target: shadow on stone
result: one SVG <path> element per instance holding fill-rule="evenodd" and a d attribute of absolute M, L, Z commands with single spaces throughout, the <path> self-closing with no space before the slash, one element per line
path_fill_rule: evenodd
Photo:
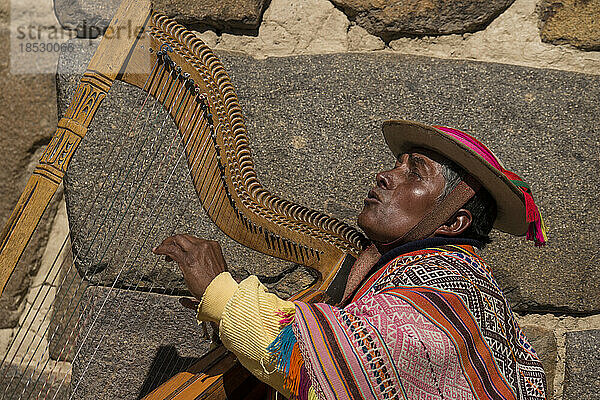
<path fill-rule="evenodd" d="M 174 346 L 161 346 L 158 349 L 154 358 L 141 388 L 140 393 L 137 398 L 139 399 L 143 398 L 176 374 L 185 370 L 198 360 L 200 358 L 188 357 L 181 357 Z"/>
<path fill-rule="evenodd" d="M 101 287 L 89 287 L 84 294 L 83 302 L 93 304 L 83 314 L 83 320 L 88 321 L 76 345 L 79 350 L 77 356 L 73 358 L 72 381 L 72 399 L 134 399 L 150 391 L 176 373 L 186 368 L 209 350 L 210 343 L 202 338 L 202 332 L 195 319 L 192 311 L 181 306 L 176 297 Z"/>

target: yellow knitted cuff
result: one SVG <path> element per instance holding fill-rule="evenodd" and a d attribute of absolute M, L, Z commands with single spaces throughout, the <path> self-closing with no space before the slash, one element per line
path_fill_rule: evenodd
<path fill-rule="evenodd" d="M 220 323 L 221 318 L 226 305 L 237 289 L 238 285 L 229 272 L 223 272 L 213 279 L 207 288 L 197 308 L 197 318 L 198 322 L 209 321 Z"/>
<path fill-rule="evenodd" d="M 265 286 L 261 284 L 256 276 L 250 276 L 240 283 L 234 295 L 230 298 L 225 307 L 220 324 L 220 337 L 224 346 L 234 353 L 243 366 L 259 379 L 273 387 L 288 398 L 290 394 L 284 385 L 284 374 L 274 365 L 275 358 L 267 349 L 281 331 L 279 323 L 282 317 L 278 315 L 278 311 L 294 309 L 294 303 L 280 299 L 274 294 L 268 292 Z"/>

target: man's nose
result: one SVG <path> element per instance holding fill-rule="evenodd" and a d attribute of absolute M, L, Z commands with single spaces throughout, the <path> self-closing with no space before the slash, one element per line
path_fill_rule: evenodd
<path fill-rule="evenodd" d="M 376 180 L 377 186 L 378 186 L 384 189 L 389 189 L 392 183 L 391 178 L 389 175 L 389 171 L 383 171 L 376 174 Z"/>

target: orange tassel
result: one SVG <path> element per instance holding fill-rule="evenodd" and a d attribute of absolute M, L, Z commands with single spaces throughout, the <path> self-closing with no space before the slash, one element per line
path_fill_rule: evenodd
<path fill-rule="evenodd" d="M 288 374 L 285 380 L 285 386 L 293 395 L 297 397 L 299 393 L 301 377 L 301 368 L 304 363 L 304 361 L 299 349 L 298 343 L 295 343 L 292 350 L 290 361 L 290 365 Z"/>

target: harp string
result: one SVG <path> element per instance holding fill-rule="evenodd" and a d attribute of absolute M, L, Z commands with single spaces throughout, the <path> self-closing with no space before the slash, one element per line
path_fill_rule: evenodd
<path fill-rule="evenodd" d="M 44 335 L 40 336 L 40 340 L 38 343 L 38 345 L 35 350 L 32 354 L 32 359 L 31 357 L 25 369 L 25 373 L 26 372 L 34 356 L 38 353 L 39 347 L 39 346 L 42 342 L 42 338 L 47 336 L 46 335 L 47 329 L 49 328 L 52 321 L 46 326 L 46 329 L 43 334 Z M 24 390 L 26 390 L 30 383 L 30 379 L 34 376 L 32 375 L 36 372 L 35 368 L 30 377 L 30 378 L 26 384 Z M 46 348 L 44 352 L 44 353 L 47 352 L 49 343 L 52 343 L 52 340 L 49 340 L 46 344 Z M 56 304 L 54 302 L 52 305 L 47 311 L 48 313 L 52 308 L 56 308 Z M 22 364 L 25 359 L 26 358 L 22 358 L 19 367 L 20 369 L 22 366 Z M 39 333 L 39 327 L 43 326 L 42 325 L 38 325 L 38 332 L 35 333 Z M 29 348 L 33 342 L 33 341 L 29 343 L 28 350 Z M 23 376 L 24 375 L 22 375 L 18 383 L 22 380 Z M 40 358 L 38 361 L 38 367 L 41 360 Z M 58 287 L 64 287 L 64 285 L 62 284 Z M 45 316 L 44 316 L 43 320 L 45 320 L 47 315 Z M 51 361 L 48 358 L 47 362 Z M 8 388 L 10 385 L 10 384 L 6 387 Z M 60 356 L 58 358 L 60 361 Z M 61 270 L 65 270 L 63 269 L 61 268 Z M 64 280 L 63 278 L 63 282 L 64 284 Z M 61 354 L 62 356 L 62 352 L 61 350 Z M 22 324 L 21 329 L 23 326 Z M 24 352 L 27 353 L 27 352 L 28 351 Z"/>
<path fill-rule="evenodd" d="M 161 360 L 159 362 L 157 370 L 161 370 L 165 372 L 167 376 L 172 376 L 177 370 L 179 366 L 177 364 L 177 354 L 170 354 L 168 357 Z M 157 379 L 159 379 L 159 375 L 157 373 L 153 378 L 149 385 L 147 386 L 149 390 L 155 388 Z M 206 328 L 206 324 L 204 323 L 202 324 L 203 332 L 201 333 L 201 337 L 208 338 L 208 332 Z M 204 131 L 204 133 L 214 134 L 214 132 L 211 125 L 208 125 Z M 201 153 L 197 153 L 197 157 L 194 158 L 194 162 L 199 155 L 204 152 L 199 152 Z M 209 208 L 210 207 L 206 207 L 208 213 Z"/>
<path fill-rule="evenodd" d="M 165 202 L 161 203 L 160 209 L 157 213 L 155 210 L 156 206 L 160 203 L 160 200 L 168 187 L 171 180 L 175 171 L 181 162 L 185 155 L 185 149 L 189 146 L 190 140 L 192 137 L 192 132 L 196 131 L 196 127 L 197 119 L 188 135 L 187 129 L 188 123 L 186 127 L 182 133 L 184 138 L 185 142 L 184 148 L 179 157 L 173 168 L 170 172 L 169 176 L 167 180 L 163 186 L 161 191 L 154 205 L 150 215 L 157 215 L 153 221 L 149 230 L 149 235 L 144 236 L 144 241 L 140 247 L 139 245 L 139 250 L 132 264 L 134 266 L 141 252 L 145 247 L 146 242 L 151 235 L 155 227 L 158 220 L 158 217 L 162 212 L 166 203 Z M 77 383 L 73 389 L 72 395 L 74 395 L 85 375 L 104 339 L 105 333 L 99 339 L 94 341 L 96 343 L 96 347 Z M 92 323 L 84 340 L 85 341 L 95 325 L 100 314 L 106 303 L 108 296 L 106 296 L 105 300 L 100 308 L 96 314 L 96 317 Z M 134 248 L 136 248 L 137 244 L 130 248 L 131 249 L 124 263 L 119 272 L 119 276 L 123 270 L 128 262 Z M 137 280 L 137 283 L 133 290 L 137 290 L 140 280 L 136 279 L 142 274 L 142 270 L 138 270 L 138 277 L 133 281 Z M 115 325 L 119 326 L 118 325 L 124 314 L 121 313 Z M 192 115 L 196 114 L 198 107 L 196 104 L 192 113 Z M 158 277 L 154 281 L 150 289 L 151 291 L 154 287 L 154 283 L 159 281 Z M 176 110 L 174 116 L 175 120 L 179 114 L 179 110 Z M 182 141 L 176 140 L 179 144 L 176 150 L 178 150 L 181 145 Z M 189 115 L 189 109 L 180 115 Z M 157 235 L 152 242 L 156 242 L 159 236 Z M 114 284 L 109 290 L 109 294 L 114 288 Z M 79 352 L 85 343 L 83 343 L 78 350 L 78 354 Z M 185 100 L 186 105 L 191 96 L 188 96 L 188 99 Z M 161 160 L 161 168 L 164 164 L 164 157 L 162 162 Z M 179 218 L 183 218 L 186 213 L 185 213 Z M 156 267 L 158 260 L 154 264 Z M 183 99 L 180 104 L 184 103 Z M 180 223 L 176 222 L 176 226 Z M 185 138 L 187 135 L 187 139 Z M 188 205 L 186 209 L 189 207 Z"/>
<path fill-rule="evenodd" d="M 171 376 L 174 374 L 177 367 L 176 362 L 173 366 L 174 361 L 176 361 L 176 354 L 172 354 L 165 358 L 158 361 L 156 371 L 162 371 L 163 375 Z M 148 390 L 155 388 L 156 382 L 160 375 L 157 372 L 147 386 Z M 204 333 L 200 336 L 206 338 L 207 334 L 205 325 L 203 325 Z M 173 290 L 166 289 L 164 294 L 173 294 Z M 146 331 L 149 323 L 148 319 L 142 330 Z M 187 213 L 183 213 L 178 219 L 182 219 Z M 205 129 L 202 129 L 203 132 L 206 132 L 207 125 L 203 125 Z M 116 371 L 114 371 L 111 376 L 115 377 Z M 175 226 L 179 225 L 180 222 L 176 222 Z M 188 203 L 188 205 L 186 205 L 186 209 L 190 208 Z M 109 389 L 105 388 L 103 394 Z M 156 260 L 154 266 L 159 262 Z M 186 142 L 186 147 L 188 147 L 187 143 L 189 143 L 189 141 Z M 204 110 L 202 115 L 206 115 Z M 155 282 L 159 281 L 158 277 Z M 205 135 L 201 135 L 198 137 L 202 137 Z M 120 314 L 119 321 L 122 316 Z M 198 156 L 202 153 L 198 153 L 197 156 Z M 183 153 L 180 157 L 180 160 L 183 155 Z M 174 230 L 170 233 L 173 234 Z"/>
<path fill-rule="evenodd" d="M 54 332 L 50 340 L 49 339 L 48 344 L 51 343 L 52 339 L 53 339 L 56 332 Z M 37 351 L 37 348 L 41 344 L 42 340 L 39 341 L 39 342 L 35 352 L 34 351 L 34 355 Z M 90 210 L 93 208 L 94 202 L 93 202 L 90 208 Z M 69 306 L 72 304 L 72 297 L 71 299 L 71 303 L 70 301 Z M 26 368 L 28 367 L 31 361 L 32 360 L 30 360 Z M 45 333 L 41 336 L 45 336 L 47 332 L 43 332 Z M 67 290 L 69 289 L 73 281 L 72 281 Z M 78 290 L 81 285 L 81 281 L 80 284 L 78 287 Z M 51 310 L 49 309 L 46 311 L 48 312 Z M 140 112 L 139 111 L 138 116 L 141 112 L 141 109 Z M 73 279 L 75 279 L 75 276 L 73 276 Z M 74 291 L 77 293 L 78 291 L 79 290 Z M 49 324 L 47 328 L 49 328 L 50 325 Z M 47 316 L 44 316 L 44 320 L 46 317 Z M 100 189 L 98 193 L 102 190 Z M 115 161 L 116 163 L 116 159 L 115 157 Z M 62 298 L 60 301 L 62 302 Z M 30 344 L 31 345 L 33 342 L 30 343 Z M 94 200 L 97 200 L 97 196 L 96 199 Z M 108 177 L 108 176 L 109 175 L 105 176 Z M 23 364 L 19 365 L 22 366 L 22 365 Z M 145 106 L 145 101 L 144 104 Z M 83 282 L 83 277 L 82 280 Z"/>
<path fill-rule="evenodd" d="M 184 97 L 185 100 L 184 100 L 179 101 L 178 99 L 179 95 L 178 93 L 177 98 L 175 101 L 176 103 L 178 102 L 179 103 L 179 107 L 178 108 L 183 104 L 187 105 L 191 96 L 187 94 L 186 93 L 187 98 Z M 179 110 L 176 111 L 174 115 L 176 121 L 178 117 L 184 118 L 182 117 L 185 115 L 189 115 L 189 109 L 187 109 L 184 113 L 180 114 L 179 115 Z M 88 331 L 88 335 L 90 331 L 91 332 L 92 329 L 95 324 L 95 322 L 94 322 Z M 184 153 L 182 153 L 179 159 L 177 164 L 179 164 L 179 163 L 183 157 Z M 189 142 L 189 138 L 191 138 L 191 135 L 189 135 L 188 138 L 188 144 Z M 124 267 L 128 260 L 126 260 L 123 266 Z M 193 113 L 194 114 L 197 108 L 196 106 Z M 165 185 L 163 189 L 163 193 L 164 191 L 164 190 L 167 186 Z M 140 252 L 143 247 L 143 244 L 140 248 Z M 93 359 L 92 357 L 90 360 L 90 364 Z M 184 135 L 188 133 L 184 131 Z M 185 109 L 188 107 L 184 106 L 184 110 Z M 186 126 L 189 126 L 189 120 L 188 123 Z M 159 200 L 162 195 L 162 193 L 159 197 Z M 171 177 L 172 175 L 173 171 L 172 173 L 171 171 Z M 128 255 L 128 259 L 129 257 L 131 255 Z M 135 248 L 135 246 L 131 249 Z M 179 142 L 180 144 L 182 143 L 180 142 Z M 169 180 L 170 182 L 170 177 Z M 137 255 L 136 258 L 137 260 Z M 88 365 L 89 367 L 89 362 Z M 81 382 L 81 377 L 80 380 Z"/>
<path fill-rule="evenodd" d="M 147 138 L 146 138 L 143 145 L 139 147 L 134 159 L 130 164 L 129 168 L 120 170 L 117 177 L 114 181 L 110 191 L 113 191 L 115 186 L 121 179 L 123 183 L 119 188 L 116 194 L 113 198 L 108 208 L 105 213 L 99 212 L 95 217 L 91 225 L 95 225 L 97 220 L 102 215 L 104 220 L 107 217 L 115 205 L 117 200 L 126 180 L 132 172 L 138 158 L 142 152 L 143 146 L 146 142 Z M 91 241 L 88 253 L 90 252 L 98 237 L 98 236 L 102 230 L 103 224 L 100 224 Z M 166 97 L 168 97 L 173 88 L 173 84 L 177 80 L 171 78 Z M 102 240 L 92 258 L 95 259 L 101 247 L 105 243 Z M 160 147 L 165 138 L 164 137 L 157 147 L 157 153 L 160 149 Z M 121 174 L 125 171 L 125 175 L 122 179 Z M 161 133 L 164 126 L 164 122 L 161 128 Z"/>
<path fill-rule="evenodd" d="M 23 323 L 19 325 L 17 332 L 13 334 L 11 341 L 0 363 L 0 370 L 5 367 L 5 362 L 13 347 L 18 338 L 21 337 L 21 341 L 16 349 L 14 349 L 13 358 L 9 361 L 9 365 L 13 361 L 25 337 L 26 336 L 20 336 L 23 328 L 26 325 L 27 321 L 31 321 L 26 331 L 29 331 L 32 323 L 36 320 L 39 312 L 39 308 L 34 314 L 31 319 L 28 318 L 44 288 L 47 288 L 46 293 L 39 303 L 39 304 L 43 304 L 50 290 L 59 274 L 60 270 L 54 268 L 67 242 L 68 236 L 66 236 L 62 244 L 51 265 L 42 281 L 43 282 L 48 282 L 49 277 L 52 272 L 56 272 L 49 285 L 41 285 L 32 302 L 32 306 L 28 308 L 26 313 L 23 319 Z M 6 369 L 5 372 L 0 380 L 0 383 L 3 383 L 8 369 Z"/>
<path fill-rule="evenodd" d="M 132 197 L 131 195 L 131 200 L 126 208 L 125 212 L 121 213 L 122 216 L 117 226 L 114 230 L 107 245 L 103 254 L 99 261 L 101 262 L 104 258 L 108 249 L 118 230 L 123 221 L 125 216 L 131 205 L 136 197 L 137 193 L 142 185 L 143 181 L 144 180 L 140 180 L 140 184 L 135 191 Z M 77 331 L 79 336 L 80 330 L 78 332 L 76 327 L 80 325 L 82 315 L 86 315 L 89 317 L 92 313 L 95 305 L 95 301 L 93 302 L 88 302 L 85 306 L 80 312 L 79 317 L 75 325 L 75 328 L 71 332 L 71 336 L 73 332 Z M 74 314 L 79 307 L 79 302 L 74 308 L 73 306 L 73 310 L 61 335 L 58 339 L 57 339 L 59 343 L 62 339 L 62 335 L 66 332 L 66 328 Z M 156 157 L 151 157 L 152 163 L 144 170 L 144 175 L 148 175 L 147 174 L 153 164 Z M 164 140 L 164 138 L 156 148 L 157 149 L 154 155 L 156 156 L 161 147 Z M 166 118 L 158 133 L 159 137 L 161 133 L 166 121 Z M 70 340 L 64 342 L 65 343 L 61 352 L 63 351 L 65 346 L 69 344 Z M 123 181 L 124 183 L 132 168 L 130 166 L 128 173 Z M 171 104 L 175 104 L 179 98 L 173 98 L 174 102 Z M 98 250 L 95 255 L 92 259 L 97 259 Z M 173 88 L 172 81 L 171 82 L 169 90 Z M 118 281 L 118 275 L 113 285 Z M 84 320 L 81 326 L 85 325 L 86 321 Z M 84 290 L 90 285 L 86 285 L 83 290 Z M 97 231 L 95 237 L 93 238 L 97 237 L 98 231 Z M 132 165 L 132 167 L 135 163 L 135 159 Z M 91 304 L 91 308 L 88 312 L 88 307 L 89 309 Z M 75 360 L 76 355 L 77 357 L 78 352 L 74 357 Z M 116 196 L 112 198 L 116 200 Z M 112 203 L 110 208 L 108 209 L 112 209 Z M 38 369 L 37 366 L 34 371 Z M 119 192 L 122 187 L 119 188 Z M 47 364 L 49 360 L 45 363 Z M 105 214 L 108 215 L 108 212 Z M 39 375 L 38 378 L 39 381 Z M 139 156 L 139 151 L 138 154 Z M 80 300 L 81 302 L 81 297 Z"/>
<path fill-rule="evenodd" d="M 188 148 L 190 144 L 191 133 L 197 130 L 195 128 L 198 120 L 193 117 L 196 112 L 198 108 L 197 106 L 192 113 L 192 119 L 196 121 L 193 126 L 195 127 L 191 131 L 188 131 L 189 124 L 190 120 L 189 119 L 187 124 L 183 131 L 183 137 L 185 141 L 185 148 Z M 168 371 L 168 369 L 164 368 L 165 365 L 170 366 L 173 357 L 168 358 L 170 359 L 161 360 L 158 369 L 164 371 L 164 370 Z M 168 186 L 168 183 L 173 175 L 174 169 L 173 169 L 167 182 L 163 187 L 160 195 L 156 202 L 155 207 L 164 193 Z M 104 334 L 100 340 L 96 340 L 97 344 L 96 348 L 94 351 L 94 356 L 99 348 L 104 338 Z M 186 153 L 182 152 L 177 161 L 176 166 L 180 163 Z M 150 235 L 154 228 L 158 219 L 156 217 L 150 229 Z M 152 291 L 154 288 L 154 283 L 160 281 L 158 276 L 154 281 L 150 289 Z M 115 325 L 118 325 L 120 321 L 124 314 L 120 314 L 118 320 Z M 161 210 L 157 214 L 157 215 L 161 213 L 164 206 L 164 202 L 161 206 Z M 156 375 L 155 378 L 149 387 L 153 387 L 155 380 L 157 377 Z M 139 280 L 137 285 L 132 290 L 137 290 L 139 284 Z M 92 359 L 90 359 L 86 368 L 91 364 Z M 187 213 L 183 213 L 179 218 L 181 219 Z M 140 252 L 144 248 L 143 244 L 140 248 Z M 201 138 L 205 135 L 201 135 L 195 139 Z M 153 242 L 157 242 L 158 236 L 157 236 Z M 154 264 L 155 267 L 158 263 L 158 259 Z M 201 114 L 205 115 L 205 108 Z M 179 225 L 179 222 L 175 222 L 175 226 Z M 144 328 L 148 325 L 149 321 L 146 321 L 146 325 Z M 137 253 L 136 260 L 140 253 Z M 201 131 L 205 131 L 206 129 L 201 129 Z M 114 370 L 112 377 L 116 372 Z M 189 208 L 188 204 L 185 209 Z M 189 115 L 189 111 L 185 114 Z M 154 210 L 150 214 L 154 214 Z M 80 382 L 83 377 L 83 375 L 80 379 Z M 78 386 L 73 390 L 75 391 Z M 196 114 L 200 116 L 200 113 Z M 198 157 L 201 153 L 198 153 Z M 144 239 L 146 240 L 148 236 Z M 142 272 L 137 273 L 141 274 Z M 170 232 L 173 233 L 174 231 Z M 104 389 L 107 390 L 107 388 Z M 135 265 L 135 260 L 134 263 Z M 85 375 L 85 370 L 84 373 Z M 206 128 L 206 124 L 205 127 Z M 188 133 L 189 132 L 189 136 Z"/>
<path fill-rule="evenodd" d="M 146 236 L 138 251 L 132 264 L 133 266 L 138 258 L 148 239 L 152 234 L 158 220 L 158 217 L 162 212 L 166 203 L 164 202 L 160 203 L 160 200 L 165 192 L 176 168 L 178 167 L 185 154 L 183 150 L 163 187 L 154 205 L 150 215 L 156 215 L 149 229 L 149 235 Z M 86 366 L 77 383 L 72 389 L 74 394 L 79 386 L 85 375 L 104 339 L 106 334 L 106 329 L 98 340 L 95 340 L 96 346 Z M 90 333 L 98 318 L 106 302 L 106 300 L 100 309 L 92 325 L 88 331 L 88 335 Z M 152 242 L 157 242 L 161 234 L 158 232 L 153 238 Z M 115 325 L 118 326 L 124 314 L 120 313 Z M 123 269 L 127 263 L 132 252 L 130 251 L 126 260 L 121 269 Z M 140 280 L 134 279 L 138 282 L 132 290 L 138 290 Z M 159 281 L 157 276 L 151 288 L 152 290 L 154 287 L 154 283 Z M 160 204 L 160 210 L 156 212 L 155 207 Z M 109 290 L 109 295 L 114 287 L 114 285 Z M 82 348 L 85 343 L 82 343 L 79 350 Z M 159 261 L 157 260 L 154 265 L 155 267 Z M 138 271 L 138 277 L 142 272 Z M 178 221 L 175 225 L 179 225 Z M 138 246 L 133 246 L 132 249 L 136 247 Z"/>
<path fill-rule="evenodd" d="M 10 349 L 14 349 L 14 343 L 16 339 L 18 339 L 24 326 L 27 325 L 27 318 L 25 318 L 24 323 L 20 324 L 19 330 L 17 332 L 13 337 L 13 341 L 10 346 Z M 22 334 L 21 339 L 18 347 L 13 351 L 13 356 L 9 362 L 10 365 L 14 361 L 14 357 L 18 354 L 24 339 L 28 336 Z M 40 320 L 37 316 L 37 312 L 41 310 L 39 308 L 36 313 L 35 317 L 30 319 L 28 329 L 27 327 L 26 332 L 31 332 L 31 325 L 36 321 Z M 46 331 L 40 336 L 39 333 L 39 328 L 43 325 L 39 324 L 34 336 L 36 337 L 40 337 L 40 343 L 41 343 L 42 338 L 46 336 Z M 42 300 L 42 304 L 50 290 L 50 287 L 53 286 L 57 274 L 53 280 L 47 288 L 46 294 Z M 26 356 L 31 346 L 35 342 L 32 339 L 24 352 L 25 357 Z M 60 253 L 58 253 L 51 267 L 50 272 L 55 267 L 56 261 L 60 255 Z M 58 287 L 60 288 L 64 287 L 64 282 L 69 273 L 67 273 Z M 4 365 L 7 355 L 11 352 L 10 350 L 5 353 L 5 356 L 2 362 Z M 5 387 L 5 394 L 8 389 L 14 378 L 13 376 L 10 383 Z M 44 322 L 50 309 L 48 309 L 46 314 L 41 320 L 40 322 Z M 26 358 L 23 357 L 18 367 L 20 369 L 22 365 Z M 36 346 L 36 350 L 32 353 L 32 357 L 38 354 Z M 50 308 L 56 308 L 57 305 L 54 302 Z M 66 244 L 67 240 L 66 237 L 61 248 Z M 29 309 L 30 311 L 35 304 L 35 300 Z M 40 288 L 40 290 L 36 296 L 37 297 L 45 285 Z M 61 266 L 63 269 L 65 260 L 63 260 L 63 264 Z M 7 369 L 5 369 L 4 378 L 6 375 Z M 51 320 L 50 323 L 54 321 Z M 108 159 L 105 161 L 108 162 Z M 61 269 L 57 270 L 60 271 Z M 46 327 L 49 328 L 49 326 Z M 39 348 L 39 342 L 38 345 Z M 29 362 L 28 365 L 29 367 Z"/>
<path fill-rule="evenodd" d="M 12 364 L 16 356 L 19 355 L 21 347 L 27 335 L 23 333 L 23 329 L 27 324 L 27 319 L 31 311 L 42 290 L 46 289 L 46 293 L 40 303 L 44 302 L 46 297 L 50 291 L 50 289 L 54 284 L 55 280 L 59 273 L 57 272 L 50 285 L 44 285 L 42 284 L 32 303 L 32 307 L 30 307 L 17 332 L 13 335 L 13 339 L 0 364 L 0 367 L 4 367 L 5 370 L 1 381 L 5 383 L 6 379 L 6 375 L 10 366 L 6 364 L 7 356 L 12 352 L 12 357 L 8 364 Z M 21 371 L 23 363 L 26 359 L 31 346 L 34 342 L 36 337 L 39 337 L 41 343 L 42 338 L 46 336 L 47 329 L 50 325 L 47 326 L 45 331 L 43 335 L 39 335 L 39 329 L 43 324 L 39 324 L 37 329 L 32 340 L 25 351 L 21 353 L 23 355 L 17 369 Z M 49 269 L 45 279 L 41 282 L 47 283 L 47 277 L 53 270 L 59 257 L 62 250 L 56 255 L 54 260 L 50 269 Z M 40 307 L 36 312 L 34 318 L 29 319 L 29 325 L 26 331 L 30 332 L 32 323 L 37 320 L 39 320 L 38 315 L 37 315 L 41 309 Z M 53 302 L 53 303 L 46 311 L 46 315 L 42 318 L 42 322 L 46 319 L 48 312 L 57 305 Z M 6 393 L 10 387 L 14 379 L 15 375 L 13 375 L 10 382 L 5 388 L 4 396 Z M 27 369 L 30 363 L 32 358 L 36 356 L 39 346 L 39 342 L 36 350 L 32 353 L 32 357 L 29 362 L 25 370 Z M 15 350 L 14 346 L 15 342 L 21 336 L 21 340 L 19 344 Z M 67 241 L 66 237 L 61 246 L 61 249 L 63 249 Z M 59 287 L 64 287 L 64 278 Z M 105 182 L 104 182 L 98 191 L 98 194 L 102 189 Z M 136 116 L 136 122 L 139 115 L 140 115 L 141 109 Z M 105 160 L 105 165 L 110 159 L 110 157 Z M 148 77 L 152 76 L 154 78 L 155 74 L 151 73 Z M 153 69 L 154 71 L 156 68 L 156 63 Z M 91 204 L 90 211 L 93 206 L 93 204 Z M 67 260 L 63 260 L 63 264 Z M 144 107 L 146 102 L 144 101 Z M 105 177 L 105 181 L 108 176 Z M 48 341 L 48 345 L 49 343 L 52 341 Z"/>
<path fill-rule="evenodd" d="M 179 100 L 180 94 L 183 88 L 183 82 L 176 94 L 171 97 L 171 102 L 170 100 L 171 105 L 170 109 L 172 109 L 173 104 L 178 104 L 178 110 L 175 112 L 173 116 L 176 122 L 179 120 L 179 123 L 184 117 L 187 121 L 184 129 L 182 129 L 182 133 L 186 143 L 185 148 L 189 147 L 190 140 L 192 137 L 192 132 L 195 131 L 196 126 L 199 120 L 203 126 L 206 127 L 206 125 L 204 125 L 205 119 L 203 118 L 199 118 L 199 116 L 204 113 L 202 112 L 198 112 L 198 108 L 197 104 L 192 107 L 188 107 L 188 105 L 193 96 L 192 97 L 191 92 L 185 91 L 184 94 L 183 98 L 181 101 Z M 170 81 L 169 90 L 168 90 L 166 95 L 162 96 L 161 96 L 164 91 L 162 88 L 161 90 L 156 97 L 160 99 L 162 98 L 163 101 L 167 101 L 171 92 L 171 89 L 173 89 L 173 87 L 177 87 L 178 85 L 173 86 L 173 82 L 178 80 L 174 79 Z M 195 160 L 199 157 L 203 160 L 202 163 L 203 166 L 205 162 L 207 157 L 207 153 L 211 153 L 206 151 L 206 141 L 204 141 L 202 151 L 198 152 L 196 157 L 194 157 L 194 164 L 196 164 Z M 216 190 L 213 194 L 212 200 L 210 206 L 211 208 L 213 204 L 214 204 L 218 204 L 218 200 L 217 203 L 214 202 L 218 199 L 220 194 L 216 194 L 220 191 Z M 191 152 L 194 147 L 198 148 L 199 147 L 195 146 L 198 141 L 198 137 L 202 136 L 202 139 L 205 135 L 205 132 L 203 132 L 201 136 L 196 136 L 194 141 L 192 143 L 192 147 L 188 150 Z M 61 349 L 61 354 L 63 353 L 64 349 L 69 343 L 73 333 L 76 329 L 76 328 L 71 332 L 71 334 L 68 341 L 64 343 L 63 349 Z M 38 368 L 40 360 L 38 360 L 38 364 L 34 370 L 34 372 L 31 376 L 29 381 L 26 386 L 29 386 L 29 383 L 35 372 Z M 33 386 L 34 388 L 37 384 L 41 376 L 41 372 L 36 381 L 36 382 Z M 49 374 L 44 385 L 44 386 L 40 392 L 41 395 L 41 393 L 48 382 L 48 380 Z M 180 114 L 179 110 L 182 104 L 184 105 L 183 108 L 184 112 L 183 110 Z M 184 154 L 183 151 L 177 163 L 178 165 L 180 161 Z M 21 395 L 20 399 L 25 392 L 27 388 L 28 387 L 26 387 L 21 394 Z M 214 179 L 215 177 L 213 173 L 211 181 L 214 183 Z M 188 127 L 191 125 L 193 129 L 188 131 Z M 51 384 L 46 395 L 47 396 L 52 386 Z M 101 259 L 103 259 L 106 254 L 106 249 Z M 99 252 L 98 248 L 95 253 L 96 257 Z M 129 256 L 128 254 L 128 259 L 129 259 L 132 253 L 133 252 L 131 250 Z M 47 345 L 49 345 L 52 341 L 52 340 L 48 340 Z M 119 223 L 119 227 L 120 226 L 123 220 L 123 217 Z M 127 259 L 123 266 L 127 265 L 128 260 Z M 88 364 L 88 367 L 93 359 L 93 356 Z M 192 115 L 191 118 L 187 118 L 190 114 L 190 111 Z M 94 237 L 94 241 L 97 236 L 98 232 L 97 231 L 95 236 Z M 80 350 L 81 350 L 81 345 L 77 352 L 78 355 Z M 96 198 L 98 197 L 98 195 L 102 188 L 98 191 Z M 150 231 L 150 235 L 152 233 L 153 227 L 152 227 Z M 139 255 L 139 251 L 135 258 L 137 259 Z M 87 338 L 87 336 L 91 330 L 91 327 L 90 329 L 86 335 Z M 61 368 L 65 365 L 61 363 L 60 368 Z M 114 233 L 111 238 L 111 242 L 114 237 Z M 50 361 L 49 359 L 46 361 L 46 365 Z M 162 75 L 164 74 L 160 74 L 161 78 L 159 79 L 162 80 Z M 66 242 L 66 238 L 64 243 L 63 241 L 63 247 Z M 139 284 L 139 280 L 136 286 L 136 289 Z M 141 251 L 143 247 L 144 246 L 140 247 L 140 251 Z M 86 314 L 89 315 L 87 316 L 91 315 L 91 312 Z M 81 332 L 82 331 L 78 331 L 78 336 Z M 138 117 L 139 113 L 136 117 L 136 122 Z M 128 207 L 128 209 L 131 205 L 131 201 Z M 53 337 L 56 333 L 56 329 L 53 335 Z M 105 300 L 103 304 L 105 304 L 107 300 Z M 55 368 L 57 364 L 55 364 L 53 368 Z M 206 132 L 206 129 L 201 130 Z M 162 195 L 162 192 L 159 198 L 159 200 Z M 90 211 L 93 206 L 93 203 L 91 208 L 90 206 Z M 58 272 L 55 276 L 55 279 L 58 274 Z M 76 326 L 79 324 L 79 320 L 76 325 Z M 19 327 L 21 328 L 24 326 L 22 325 Z M 60 361 L 60 354 L 58 358 Z M 125 213 L 124 212 L 123 216 L 127 214 Z M 136 194 L 138 189 L 139 191 L 139 186 L 136 192 Z M 135 193 L 133 197 L 134 199 L 135 197 Z M 111 207 L 108 209 L 112 209 L 112 205 Z M 115 234 L 118 228 L 115 230 Z M 134 246 L 132 249 L 132 250 L 136 247 Z M 52 264 L 56 264 L 56 261 Z M 158 260 L 155 264 L 155 266 L 158 262 Z M 59 285 L 63 287 L 63 284 Z M 31 395 L 34 392 L 31 392 L 30 397 Z M 152 78 L 154 79 L 155 74 Z M 130 221 L 130 225 L 131 223 L 133 221 Z M 63 259 L 63 265 L 64 263 L 65 259 L 64 261 Z M 70 317 L 69 319 L 68 323 L 69 321 L 70 323 Z M 93 322 L 92 326 L 92 328 L 94 324 Z M 99 346 L 95 349 L 97 350 Z M 169 366 L 170 364 L 170 359 L 169 361 Z M 80 379 L 79 383 L 80 381 L 81 383 L 81 377 Z M 108 246 L 105 248 L 108 249 Z M 164 123 L 163 121 L 163 125 L 164 127 Z M 212 163 L 208 165 L 212 165 Z M 57 258 L 58 260 L 58 256 L 57 254 Z M 63 282 L 64 284 L 64 280 L 63 278 Z M 86 370 L 87 372 L 87 368 L 86 366 Z M 193 100 L 192 103 L 194 103 Z M 166 186 L 163 189 L 164 192 L 164 189 Z M 53 377 L 56 378 L 56 376 Z M 164 84 L 163 87 L 164 89 Z M 134 125 L 135 127 L 135 122 Z M 172 177 L 172 172 L 171 175 Z M 91 250 L 91 245 L 90 248 Z M 71 266 L 72 268 L 72 263 Z M 114 288 L 114 283 L 113 286 Z M 75 308 L 74 311 L 76 310 Z M 39 348 L 39 343 L 38 346 Z M 29 367 L 29 362 L 28 365 Z M 39 399 L 39 394 L 38 397 Z"/>

